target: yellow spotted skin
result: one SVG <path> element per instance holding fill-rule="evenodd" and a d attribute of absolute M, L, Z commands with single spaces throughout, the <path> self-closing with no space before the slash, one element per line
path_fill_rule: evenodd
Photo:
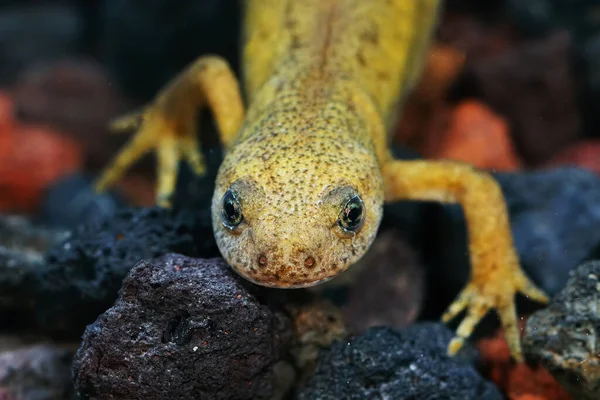
<path fill-rule="evenodd" d="M 137 133 L 96 184 L 99 191 L 109 186 L 143 153 L 154 148 L 158 156 L 157 204 L 169 206 L 179 160 L 187 160 L 199 174 L 205 170 L 197 142 L 195 119 L 199 107 L 206 104 L 214 114 L 226 154 L 218 172 L 212 204 L 213 227 L 219 249 L 226 260 L 240 275 L 260 285 L 287 288 L 310 286 L 335 277 L 362 257 L 376 236 L 384 203 L 402 199 L 429 200 L 462 204 L 467 222 L 472 268 L 471 280 L 442 318 L 447 321 L 466 309 L 467 313 L 449 347 L 450 355 L 457 352 L 482 317 L 491 309 L 497 309 L 513 356 L 520 361 L 521 355 L 513 296 L 518 292 L 545 303 L 547 297 L 523 274 L 513 244 L 506 207 L 500 188 L 490 176 L 467 165 L 449 161 L 401 161 L 392 159 L 388 147 L 388 134 L 406 94 L 417 82 L 439 11 L 439 0 L 247 0 L 245 4 L 243 78 L 248 110 L 244 110 L 238 83 L 224 60 L 215 56 L 202 56 L 164 88 L 146 109 L 115 121 L 116 130 L 137 129 Z M 358 200 L 358 210 L 348 206 Z M 350 226 L 348 220 L 361 223 Z"/>

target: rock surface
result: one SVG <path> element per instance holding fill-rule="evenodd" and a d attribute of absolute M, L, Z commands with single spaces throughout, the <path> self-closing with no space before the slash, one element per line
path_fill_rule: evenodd
<path fill-rule="evenodd" d="M 321 356 L 315 374 L 300 393 L 299 399 L 372 399 L 376 398 L 411 399 L 478 399 L 487 400 L 502 399 L 501 394 L 494 385 L 483 380 L 468 361 L 464 357 L 452 358 L 446 355 L 447 345 L 454 334 L 441 324 L 428 323 L 415 325 L 403 330 L 397 331 L 387 328 L 372 328 L 363 335 L 344 341 L 334 343 L 330 350 Z"/>
<path fill-rule="evenodd" d="M 118 301 L 85 330 L 82 345 L 75 358 L 73 370 L 76 388 L 82 398 L 98 398 L 156 399 L 161 398 L 194 399 L 200 398 L 223 399 L 268 399 L 273 389 L 273 366 L 280 358 L 282 349 L 291 337 L 290 321 L 282 314 L 272 311 L 251 292 L 257 286 L 250 286 L 233 272 L 221 259 L 201 260 L 172 254 L 150 262 L 140 262 L 125 280 Z"/>
<path fill-rule="evenodd" d="M 600 358 L 598 352 L 600 345 L 600 271 L 600 261 L 594 261 L 583 264 L 573 271 L 565 289 L 554 297 L 549 307 L 533 314 L 527 321 L 523 345 L 526 356 L 534 360 L 539 360 L 576 399 L 587 400 L 597 399 L 600 395 Z"/>

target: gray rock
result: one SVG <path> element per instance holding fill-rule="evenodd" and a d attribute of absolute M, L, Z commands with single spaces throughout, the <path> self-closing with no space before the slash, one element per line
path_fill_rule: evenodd
<path fill-rule="evenodd" d="M 0 398 L 4 399 L 25 400 L 42 400 L 69 399 L 73 393 L 73 388 L 71 378 L 71 362 L 74 351 L 72 348 L 62 348 L 47 344 L 40 344 L 0 353 Z"/>
<path fill-rule="evenodd" d="M 523 344 L 526 357 L 533 360 L 540 361 L 575 398 L 585 400 L 600 399 L 600 359 L 598 351 L 600 345 L 600 261 L 593 261 L 584 264 L 573 271 L 565 289 L 555 296 L 548 307 L 533 314 L 527 322 Z"/>
<path fill-rule="evenodd" d="M 274 390 L 274 365 L 281 359 L 283 347 L 291 340 L 291 323 L 283 314 L 273 311 L 263 304 L 257 294 L 261 288 L 250 284 L 239 277 L 220 259 L 202 260 L 171 254 L 150 262 L 143 261 L 133 268 L 125 280 L 117 302 L 86 329 L 81 347 L 76 354 L 73 369 L 76 389 L 82 398 L 106 399 L 110 398 L 137 399 L 258 399 L 269 398 Z"/>

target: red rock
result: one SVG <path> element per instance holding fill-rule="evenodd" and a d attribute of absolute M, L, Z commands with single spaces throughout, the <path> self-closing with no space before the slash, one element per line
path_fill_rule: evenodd
<path fill-rule="evenodd" d="M 0 92 L 0 157 L 4 156 L 8 150 L 10 146 L 10 142 L 12 137 L 13 119 L 14 111 L 14 106 L 12 100 L 9 96 L 5 94 Z"/>
<path fill-rule="evenodd" d="M 64 175 L 79 170 L 82 164 L 82 159 L 80 146 L 72 140 L 55 131 L 41 126 L 27 125 L 16 125 L 12 132 L 12 139 L 6 152 L 0 159 L 0 211 L 25 213 L 34 211 L 45 188 L 54 181 Z"/>
<path fill-rule="evenodd" d="M 436 44 L 429 53 L 429 56 L 420 80 L 413 92 L 409 96 L 401 111 L 401 116 L 394 133 L 394 139 L 402 144 L 418 147 L 429 133 L 437 127 L 440 113 L 439 109 L 444 107 L 444 101 L 449 88 L 462 70 L 465 58 L 463 53 L 449 46 Z"/>
<path fill-rule="evenodd" d="M 420 150 L 426 158 L 442 158 L 466 162 L 480 168 L 502 171 L 512 171 L 520 168 L 521 164 L 513 145 L 506 122 L 484 105 L 475 101 L 465 101 L 457 106 L 452 112 L 447 129 L 437 131 L 437 134 L 430 134 Z"/>
<path fill-rule="evenodd" d="M 541 366 L 530 366 L 525 363 L 515 363 L 511 359 L 508 347 L 505 341 L 504 332 L 500 329 L 493 338 L 479 340 L 477 346 L 487 370 L 485 374 L 505 392 L 510 400 L 574 400 L 559 384 L 546 369 Z M 522 318 L 519 324 L 522 333 L 525 322 Z"/>
<path fill-rule="evenodd" d="M 576 166 L 590 170 L 600 175 L 600 139 L 589 139 L 578 142 L 559 153 L 549 162 L 544 166 L 549 167 L 564 166 L 568 165 L 572 166 Z"/>
<path fill-rule="evenodd" d="M 127 139 L 128 135 L 110 135 L 108 131 L 109 121 L 120 114 L 131 110 L 133 101 L 125 98 L 117 89 L 103 66 L 86 60 L 68 59 L 44 65 L 37 65 L 22 74 L 13 89 L 16 103 L 24 120 L 50 126 L 76 139 L 83 147 L 87 168 L 94 170 L 102 169 L 112 159 Z"/>

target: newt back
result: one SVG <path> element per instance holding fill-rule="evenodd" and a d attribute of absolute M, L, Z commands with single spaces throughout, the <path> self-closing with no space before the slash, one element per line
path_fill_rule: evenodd
<path fill-rule="evenodd" d="M 286 80 L 308 79 L 321 83 L 336 80 L 350 80 L 368 94 L 389 126 L 395 117 L 398 103 L 415 84 L 419 76 L 438 13 L 440 0 L 249 0 L 246 4 L 244 35 L 243 71 L 245 87 L 251 106 L 258 91 L 268 79 Z"/>

